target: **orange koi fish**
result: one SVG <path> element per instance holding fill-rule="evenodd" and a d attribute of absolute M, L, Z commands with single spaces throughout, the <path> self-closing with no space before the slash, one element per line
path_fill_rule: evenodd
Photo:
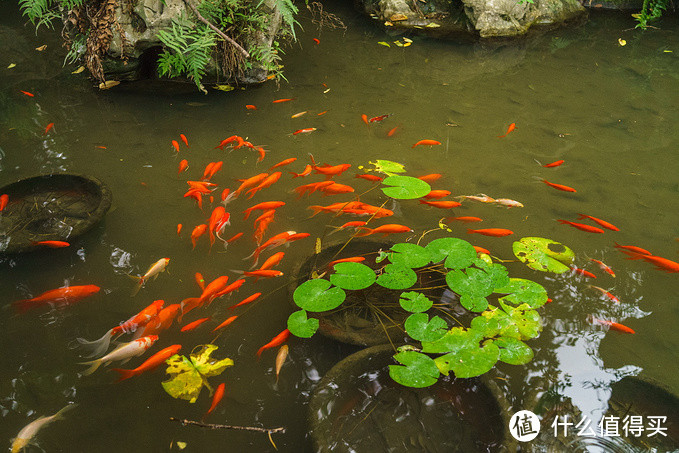
<path fill-rule="evenodd" d="M 299 186 L 292 190 L 297 193 L 300 199 L 307 191 L 309 195 L 317 190 L 321 189 L 325 186 L 328 186 L 334 184 L 334 181 L 324 181 L 320 182 L 314 183 Z"/>
<path fill-rule="evenodd" d="M 133 290 L 132 297 L 136 294 L 143 285 L 151 278 L 156 278 L 160 273 L 164 272 L 166 268 L 170 261 L 170 258 L 162 258 L 150 266 L 146 273 L 142 276 L 137 277 L 135 276 L 131 276 L 132 278 L 137 280 L 137 284 Z"/>
<path fill-rule="evenodd" d="M 299 118 L 309 112 L 307 111 L 303 111 L 295 114 L 291 115 L 291 119 Z"/>
<path fill-rule="evenodd" d="M 277 265 L 281 262 L 284 257 L 285 253 L 283 252 L 277 252 L 266 260 L 263 264 L 259 269 L 260 270 L 266 270 L 271 268 Z"/>
<path fill-rule="evenodd" d="M 385 114 L 383 115 L 371 118 L 368 120 L 369 122 L 370 123 L 383 121 L 385 119 L 391 115 L 389 114 Z"/>
<path fill-rule="evenodd" d="M 339 259 L 333 261 L 328 264 L 328 267 L 332 268 L 335 265 L 340 263 L 349 262 L 354 262 L 359 263 L 365 261 L 366 258 L 361 256 L 355 256 L 357 257 L 352 257 Z"/>
<path fill-rule="evenodd" d="M 180 332 L 186 332 L 194 330 L 202 324 L 211 319 L 208 317 L 204 318 L 201 318 L 188 324 L 187 324 L 180 329 Z"/>
<path fill-rule="evenodd" d="M 563 160 L 558 160 L 549 164 L 541 165 L 546 168 L 552 168 L 557 167 L 561 165 L 566 161 Z"/>
<path fill-rule="evenodd" d="M 570 192 L 574 193 L 577 192 L 574 188 L 567 186 L 550 182 L 543 179 L 542 182 L 548 185 L 549 186 L 561 191 Z"/>
<path fill-rule="evenodd" d="M 238 279 L 215 295 L 215 298 L 218 298 L 231 293 L 231 292 L 238 291 L 241 286 L 245 283 L 245 279 Z"/>
<path fill-rule="evenodd" d="M 237 307 L 245 305 L 250 303 L 254 301 L 261 296 L 262 293 L 258 292 L 248 297 L 242 301 L 228 308 L 230 309 L 234 309 Z"/>
<path fill-rule="evenodd" d="M 387 132 L 387 137 L 391 137 L 398 131 L 399 127 L 398 125 Z"/>
<path fill-rule="evenodd" d="M 576 228 L 582 231 L 593 233 L 599 233 L 601 234 L 605 232 L 602 229 L 589 225 L 578 223 L 572 222 L 565 220 L 561 219 L 557 219 L 558 222 L 562 224 L 566 224 Z"/>
<path fill-rule="evenodd" d="M 260 246 L 258 246 L 252 254 L 244 259 L 245 260 L 252 258 L 254 258 L 255 266 L 258 261 L 259 256 L 262 252 L 268 248 L 273 248 L 281 245 L 287 242 L 289 239 L 297 234 L 295 231 L 287 231 L 274 236 L 268 240 Z"/>
<path fill-rule="evenodd" d="M 2 212 L 5 208 L 7 205 L 9 201 L 9 195 L 7 194 L 3 194 L 1 195 L 0 196 L 0 212 Z"/>
<path fill-rule="evenodd" d="M 320 45 L 320 40 L 317 38 L 313 38 L 314 44 L 318 45 L 319 43 Z"/>
<path fill-rule="evenodd" d="M 184 194 L 184 198 L 185 197 L 193 198 L 197 203 L 200 209 L 202 209 L 202 198 L 201 191 L 198 189 L 191 189 Z"/>
<path fill-rule="evenodd" d="M 355 178 L 358 178 L 366 180 L 372 182 L 380 182 L 384 179 L 383 178 L 375 175 L 365 174 L 359 174 L 355 175 Z"/>
<path fill-rule="evenodd" d="M 226 188 L 222 191 L 221 196 L 221 201 L 224 202 L 226 201 L 229 196 L 230 190 L 229 188 Z"/>
<path fill-rule="evenodd" d="M 432 199 L 437 199 L 445 197 L 451 194 L 451 192 L 447 190 L 433 190 L 428 193 L 428 194 L 421 198 Z"/>
<path fill-rule="evenodd" d="M 29 97 L 34 97 L 34 94 L 31 93 L 23 90 L 20 90 L 20 92 Z"/>
<path fill-rule="evenodd" d="M 361 116 L 361 120 L 367 125 L 369 125 L 369 121 L 368 118 L 366 114 L 362 114 Z"/>
<path fill-rule="evenodd" d="M 629 254 L 630 252 L 633 254 L 652 255 L 651 252 L 639 247 L 630 245 L 621 245 L 616 242 L 615 243 L 615 247 L 619 249 L 624 253 L 625 253 Z"/>
<path fill-rule="evenodd" d="M 211 246 L 215 241 L 214 233 L 216 229 L 217 224 L 223 217 L 226 214 L 224 206 L 219 206 L 213 209 L 211 216 L 208 221 L 208 227 L 210 242 Z M 228 217 L 226 221 L 228 222 Z"/>
<path fill-rule="evenodd" d="M 222 329 L 226 327 L 236 320 L 239 317 L 237 316 L 232 316 L 228 318 L 214 329 L 213 328 L 213 332 Z"/>
<path fill-rule="evenodd" d="M 412 146 L 411 148 L 416 148 L 414 147 L 422 145 L 425 146 L 430 146 L 441 145 L 441 142 L 435 140 L 425 139 L 419 141 L 413 145 Z"/>
<path fill-rule="evenodd" d="M 47 291 L 31 299 L 24 299 L 11 303 L 20 314 L 30 309 L 39 307 L 45 305 L 69 305 L 82 299 L 97 293 L 101 288 L 95 285 L 83 285 L 81 286 L 72 286 L 59 288 Z"/>
<path fill-rule="evenodd" d="M 266 151 L 263 147 L 259 146 L 254 149 L 259 153 L 259 159 L 258 157 L 257 162 L 261 162 L 265 158 L 266 152 Z"/>
<path fill-rule="evenodd" d="M 608 326 L 611 330 L 615 330 L 622 333 L 635 334 L 634 330 L 622 324 L 608 320 L 599 319 L 597 318 L 591 317 L 591 323 L 595 324 Z"/>
<path fill-rule="evenodd" d="M 257 110 L 257 107 L 254 105 L 245 105 L 246 109 L 251 110 Z"/>
<path fill-rule="evenodd" d="M 256 186 L 270 175 L 267 173 L 261 173 L 255 176 L 242 180 L 238 180 L 242 183 L 236 190 L 232 196 L 238 197 L 242 191 L 249 187 Z"/>
<path fill-rule="evenodd" d="M 203 276 L 200 272 L 196 272 L 194 277 L 197 284 L 201 290 L 202 291 L 206 290 L 205 289 L 205 280 Z"/>
<path fill-rule="evenodd" d="M 296 130 L 296 131 L 291 134 L 293 135 L 297 135 L 303 133 L 309 133 L 317 130 L 316 128 L 312 127 L 311 128 L 307 128 Z"/>
<path fill-rule="evenodd" d="M 188 168 L 188 160 L 184 159 L 180 161 L 178 169 L 178 174 L 179 174 L 184 171 Z"/>
<path fill-rule="evenodd" d="M 149 335 L 123 344 L 105 356 L 95 360 L 81 363 L 83 365 L 90 365 L 89 368 L 82 373 L 85 376 L 92 374 L 103 364 L 107 364 L 113 361 L 125 361 L 131 358 L 142 354 L 158 340 L 158 335 Z"/>
<path fill-rule="evenodd" d="M 606 290 L 597 286 L 592 285 L 588 285 L 589 288 L 594 289 L 598 291 L 603 295 L 607 297 L 608 299 L 617 304 L 619 304 L 620 300 L 614 295 Z"/>
<path fill-rule="evenodd" d="M 120 382 L 148 371 L 152 371 L 181 350 L 182 346 L 177 344 L 165 348 L 155 354 L 145 361 L 138 367 L 134 369 L 127 369 L 113 368 L 112 370 L 119 373 L 119 377 L 116 382 Z"/>
<path fill-rule="evenodd" d="M 272 209 L 276 209 L 280 207 L 285 205 L 285 202 L 277 201 L 271 201 L 267 202 L 263 202 L 249 208 L 243 211 L 246 214 L 243 220 L 247 220 L 252 211 L 257 210 L 261 210 L 263 211 Z"/>
<path fill-rule="evenodd" d="M 668 259 L 657 256 L 651 255 L 647 255 L 637 254 L 630 259 L 641 259 L 654 265 L 655 265 L 657 270 L 661 270 L 670 273 L 679 273 L 679 263 Z"/>
<path fill-rule="evenodd" d="M 363 203 L 356 201 L 350 202 L 342 202 L 336 203 L 326 206 L 320 206 L 316 205 L 310 206 L 306 209 L 311 209 L 313 212 L 312 217 L 321 212 L 327 212 L 336 213 L 341 211 L 356 209 L 360 209 Z"/>
<path fill-rule="evenodd" d="M 181 304 L 172 304 L 162 309 L 154 318 L 153 318 L 146 324 L 141 332 L 141 336 L 145 336 L 159 333 L 171 327 L 174 320 L 180 312 L 181 308 Z"/>
<path fill-rule="evenodd" d="M 583 269 L 572 266 L 571 269 L 572 270 L 576 273 L 584 276 L 590 278 L 598 278 L 594 274 L 590 272 Z"/>
<path fill-rule="evenodd" d="M 487 236 L 496 237 L 500 237 L 507 236 L 513 234 L 513 231 L 507 229 L 497 228 L 491 228 L 487 229 L 480 229 L 474 230 L 472 229 L 468 229 L 467 232 L 469 234 L 475 233 Z"/>
<path fill-rule="evenodd" d="M 248 199 L 250 199 L 259 191 L 272 185 L 279 180 L 282 174 L 280 171 L 279 171 L 270 175 L 266 178 L 258 185 L 247 192 L 249 194 Z"/>
<path fill-rule="evenodd" d="M 180 150 L 179 144 L 176 140 L 172 140 L 171 143 L 176 152 L 179 152 Z"/>
<path fill-rule="evenodd" d="M 369 215 L 375 218 L 381 218 L 391 216 L 393 216 L 394 212 L 385 208 L 373 206 L 365 203 L 358 202 L 359 207 L 358 205 L 357 209 L 352 209 L 348 206 L 342 209 L 343 212 L 351 213 L 359 215 Z"/>
<path fill-rule="evenodd" d="M 581 220 L 587 218 L 593 221 L 599 225 L 610 230 L 615 231 L 619 231 L 619 228 L 608 222 L 591 216 L 582 214 L 578 214 L 578 219 Z"/>
<path fill-rule="evenodd" d="M 415 231 L 409 227 L 403 225 L 397 224 L 385 224 L 373 229 L 366 227 L 358 227 L 359 229 L 364 230 L 356 234 L 355 237 L 360 237 L 380 233 L 385 236 L 389 234 L 411 232 Z"/>
<path fill-rule="evenodd" d="M 223 150 L 224 146 L 240 139 L 240 140 L 242 144 L 242 138 L 236 135 L 233 135 L 221 141 L 214 149 L 220 148 L 218 149 Z"/>
<path fill-rule="evenodd" d="M 443 176 L 440 174 L 428 174 L 417 178 L 419 179 L 429 183 L 434 182 L 441 178 Z"/>
<path fill-rule="evenodd" d="M 241 233 L 238 233 L 226 241 L 226 243 L 231 243 L 235 241 L 241 237 L 242 235 L 243 237 L 243 232 L 239 232 Z"/>
<path fill-rule="evenodd" d="M 288 355 L 289 348 L 288 345 L 283 345 L 279 350 L 276 357 L 275 364 L 276 382 L 278 382 L 279 374 L 286 359 Z"/>
<path fill-rule="evenodd" d="M 456 201 L 428 201 L 420 199 L 419 202 L 420 204 L 424 204 L 438 208 L 443 209 L 449 209 L 461 206 L 461 203 Z"/>
<path fill-rule="evenodd" d="M 255 226 L 258 223 L 268 219 L 274 217 L 276 212 L 275 209 L 270 209 L 268 210 L 267 210 L 257 218 L 256 218 L 254 222 Z"/>
<path fill-rule="evenodd" d="M 473 247 L 477 253 L 478 254 L 483 254 L 490 255 L 490 252 L 486 249 L 482 247 L 477 246 L 473 246 Z"/>
<path fill-rule="evenodd" d="M 208 229 L 208 225 L 206 224 L 200 224 L 194 228 L 191 234 L 191 238 L 192 244 L 193 245 L 192 249 L 195 249 L 196 244 L 199 237 L 206 233 Z"/>
<path fill-rule="evenodd" d="M 308 176 L 313 170 L 313 168 L 311 165 L 307 164 L 305 168 L 301 173 L 289 172 L 289 173 L 293 175 L 293 178 L 302 177 Z"/>
<path fill-rule="evenodd" d="M 616 277 L 616 275 L 612 269 L 607 265 L 601 261 L 595 259 L 589 258 L 589 260 L 595 263 L 605 272 L 609 274 L 613 277 Z"/>
<path fill-rule="evenodd" d="M 255 282 L 260 278 L 270 278 L 283 276 L 285 274 L 281 271 L 268 269 L 266 270 L 243 271 L 243 275 L 247 277 L 255 277 Z"/>
<path fill-rule="evenodd" d="M 296 98 L 282 98 L 284 99 L 278 99 L 271 102 L 273 103 L 282 103 L 292 101 Z"/>
<path fill-rule="evenodd" d="M 227 287 L 229 277 L 225 275 L 216 278 L 205 287 L 199 298 L 201 304 L 207 302 L 211 302 L 216 296 L 220 292 Z"/>
<path fill-rule="evenodd" d="M 331 166 L 327 165 L 322 167 L 316 166 L 314 164 L 314 169 L 316 173 L 325 175 L 327 180 L 333 177 L 341 174 L 349 168 L 351 167 L 351 164 L 339 164 L 341 165 Z"/>
<path fill-rule="evenodd" d="M 269 168 L 268 171 L 270 171 L 276 168 L 283 166 L 288 165 L 296 161 L 298 159 L 293 157 L 294 158 L 289 158 L 282 161 Z"/>
<path fill-rule="evenodd" d="M 324 193 L 324 196 L 339 194 L 350 193 L 354 192 L 354 189 L 350 186 L 342 184 L 336 183 L 328 185 L 319 187 L 318 190 Z"/>
<path fill-rule="evenodd" d="M 187 138 L 184 134 L 180 134 L 180 138 L 187 147 L 189 147 L 189 144 Z"/>
<path fill-rule="evenodd" d="M 253 237 L 258 246 L 260 245 L 263 239 L 265 233 L 268 227 L 274 220 L 273 216 L 268 216 L 257 224 L 256 222 L 256 228 Z"/>
<path fill-rule="evenodd" d="M 52 248 L 61 248 L 70 246 L 70 242 L 60 241 L 39 241 L 37 242 L 32 242 L 32 245 L 41 245 Z"/>
<path fill-rule="evenodd" d="M 448 217 L 444 218 L 444 222 L 449 223 L 447 222 L 458 221 L 466 223 L 479 222 L 483 221 L 484 220 L 478 217 L 468 216 L 459 216 L 457 217 Z"/>
<path fill-rule="evenodd" d="M 317 116 L 321 116 L 327 113 L 328 112 L 327 110 L 319 113 L 317 113 Z"/>
<path fill-rule="evenodd" d="M 364 226 L 368 223 L 364 221 L 350 221 L 338 227 L 334 227 L 333 230 L 328 235 L 332 234 L 340 230 L 342 230 L 348 228 L 355 228 L 359 227 Z"/>
<path fill-rule="evenodd" d="M 516 128 L 516 124 L 515 123 L 511 123 L 508 127 L 507 132 L 503 135 L 498 136 L 498 138 L 502 138 L 505 137 Z"/>
<path fill-rule="evenodd" d="M 271 341 L 259 348 L 256 354 L 259 358 L 263 351 L 267 349 L 272 348 L 279 346 L 288 340 L 289 336 L 290 336 L 291 332 L 286 328 L 272 339 Z"/>
<path fill-rule="evenodd" d="M 210 414 L 217 406 L 222 399 L 224 395 L 225 391 L 225 383 L 221 383 L 216 389 L 214 394 L 213 397 L 212 402 L 210 407 L 203 417 L 204 417 Z"/>
<path fill-rule="evenodd" d="M 180 222 L 179 224 L 177 224 L 176 232 L 178 236 L 179 236 L 182 230 L 183 226 Z"/>
<path fill-rule="evenodd" d="M 43 133 L 43 135 L 47 135 L 48 132 L 54 127 L 54 123 L 49 123 L 46 127 Z"/>

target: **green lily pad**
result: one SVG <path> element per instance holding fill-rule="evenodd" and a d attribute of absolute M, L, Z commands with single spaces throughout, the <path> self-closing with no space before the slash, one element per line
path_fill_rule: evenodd
<path fill-rule="evenodd" d="M 437 316 L 435 316 L 430 320 L 428 315 L 425 313 L 414 313 L 405 320 L 404 326 L 406 331 L 410 337 L 418 341 L 434 341 L 440 339 L 446 333 L 447 325 L 445 321 Z"/>
<path fill-rule="evenodd" d="M 338 307 L 345 300 L 346 294 L 341 288 L 332 286 L 329 281 L 322 279 L 312 279 L 303 283 L 296 288 L 293 294 L 293 299 L 300 308 L 313 312 L 319 312 L 331 310 Z"/>
<path fill-rule="evenodd" d="M 471 329 L 486 337 L 492 337 L 496 336 L 509 337 L 523 340 L 537 337 L 542 328 L 540 317 L 537 311 L 532 309 L 529 305 L 523 304 L 517 307 L 513 307 L 500 302 L 501 308 L 490 306 L 488 310 L 483 312 L 481 316 L 474 318 L 471 323 Z"/>
<path fill-rule="evenodd" d="M 499 360 L 512 365 L 522 365 L 531 361 L 534 355 L 532 349 L 522 341 L 515 338 L 507 337 L 501 337 L 493 342 L 500 348 L 500 355 Z"/>
<path fill-rule="evenodd" d="M 364 264 L 352 262 L 344 262 L 334 265 L 335 273 L 329 277 L 331 283 L 340 288 L 348 290 L 357 290 L 364 289 L 370 286 L 375 282 L 376 278 L 374 270 Z"/>
<path fill-rule="evenodd" d="M 398 243 L 391 247 L 392 252 L 389 256 L 390 261 L 395 264 L 401 264 L 410 268 L 417 268 L 425 266 L 429 264 L 431 260 L 431 257 L 428 251 L 420 245 L 408 243 Z"/>
<path fill-rule="evenodd" d="M 423 294 L 416 292 L 410 291 L 412 292 L 405 292 L 400 295 L 399 303 L 404 310 L 414 313 L 424 312 L 428 310 L 433 306 L 433 302 Z"/>
<path fill-rule="evenodd" d="M 477 332 L 460 328 L 452 328 L 442 339 L 429 343 L 422 342 L 423 352 L 445 353 L 445 355 L 436 358 L 435 362 L 440 372 L 447 375 L 450 371 L 454 372 L 456 377 L 463 378 L 478 376 L 490 370 L 498 360 L 500 353 L 499 349 L 492 341 L 481 346 L 482 335 Z"/>
<path fill-rule="evenodd" d="M 470 243 L 458 238 L 439 238 L 430 242 L 425 248 L 429 253 L 431 257 L 431 261 L 435 263 L 445 260 L 444 266 L 450 269 L 462 269 L 470 266 L 475 261 L 477 256 L 476 251 Z"/>
<path fill-rule="evenodd" d="M 368 162 L 375 166 L 375 171 L 380 172 L 386 174 L 390 176 L 396 173 L 401 173 L 405 172 L 405 168 L 403 164 L 387 160 L 378 160 L 374 162 Z"/>
<path fill-rule="evenodd" d="M 475 296 L 465 294 L 460 296 L 460 304 L 466 309 L 473 312 L 483 312 L 488 306 L 488 301 L 485 297 Z"/>
<path fill-rule="evenodd" d="M 440 375 L 439 370 L 434 360 L 428 356 L 419 352 L 410 350 L 402 350 L 394 355 L 394 359 L 405 366 L 395 365 L 389 365 L 389 374 L 393 380 L 405 386 L 419 388 L 427 387 L 436 383 Z"/>
<path fill-rule="evenodd" d="M 308 318 L 306 310 L 300 310 L 292 313 L 288 318 L 287 325 L 288 330 L 294 335 L 301 338 L 309 338 L 315 334 L 319 326 L 319 320 L 315 318 Z"/>
<path fill-rule="evenodd" d="M 536 270 L 545 272 L 562 273 L 569 271 L 570 269 L 566 264 L 570 263 L 574 260 L 575 256 L 574 252 L 566 246 L 550 239 L 537 237 L 525 237 L 513 243 L 513 251 L 516 257 L 523 262 L 529 267 Z"/>
<path fill-rule="evenodd" d="M 390 289 L 407 289 L 414 285 L 417 281 L 417 274 L 412 269 L 401 264 L 392 264 L 385 265 L 385 267 L 382 273 L 377 279 L 377 284 Z"/>
<path fill-rule="evenodd" d="M 530 280 L 515 278 L 511 278 L 506 286 L 500 288 L 496 288 L 494 292 L 505 294 L 509 294 L 499 299 L 505 302 L 517 305 L 524 303 L 528 304 L 532 308 L 538 308 L 544 305 L 548 298 L 547 292 L 543 286 Z"/>
<path fill-rule="evenodd" d="M 467 295 L 473 297 L 485 297 L 493 293 L 494 285 L 494 281 L 493 276 L 480 269 L 474 268 L 468 268 L 464 271 L 460 270 L 452 270 L 446 274 L 446 282 L 449 287 L 459 295 Z"/>
<path fill-rule="evenodd" d="M 382 181 L 382 184 L 389 187 L 382 187 L 381 189 L 386 196 L 397 199 L 413 199 L 420 198 L 428 194 L 431 190 L 431 186 L 426 182 L 410 176 L 395 175 L 389 176 Z"/>

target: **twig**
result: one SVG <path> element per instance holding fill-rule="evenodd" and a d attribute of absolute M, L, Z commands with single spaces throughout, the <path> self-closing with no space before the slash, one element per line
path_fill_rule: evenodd
<path fill-rule="evenodd" d="M 200 21 L 204 23 L 226 41 L 233 45 L 237 49 L 243 54 L 245 58 L 250 58 L 250 55 L 246 49 L 245 49 L 234 40 L 228 36 L 220 30 L 213 24 L 203 17 L 199 12 L 196 7 L 187 0 L 184 0 L 184 3 L 190 8 Z"/>
<path fill-rule="evenodd" d="M 229 429 L 250 431 L 266 433 L 270 434 L 273 433 L 285 433 L 285 427 L 271 428 L 263 428 L 247 426 L 239 426 L 216 424 L 203 423 L 201 422 L 184 419 L 179 419 L 174 417 L 170 417 L 170 421 L 175 421 L 180 423 L 183 425 L 191 425 L 203 427 L 213 429 Z"/>

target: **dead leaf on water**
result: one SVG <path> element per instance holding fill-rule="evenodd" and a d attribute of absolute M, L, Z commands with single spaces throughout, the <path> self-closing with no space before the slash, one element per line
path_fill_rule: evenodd
<path fill-rule="evenodd" d="M 214 85 L 213 88 L 217 90 L 224 91 L 226 92 L 231 91 L 235 89 L 236 88 L 230 85 Z"/>
<path fill-rule="evenodd" d="M 37 51 L 44 51 L 47 47 L 47 45 L 43 45 L 34 49 Z"/>
<path fill-rule="evenodd" d="M 111 88 L 120 84 L 120 82 L 115 80 L 109 80 L 99 84 L 100 91 L 101 90 L 106 90 Z"/>
<path fill-rule="evenodd" d="M 393 23 L 389 21 L 385 21 L 384 24 L 386 26 L 393 26 Z"/>
<path fill-rule="evenodd" d="M 316 239 L 315 248 L 315 252 L 316 254 L 320 254 L 322 250 L 322 246 L 321 239 L 319 238 Z"/>
<path fill-rule="evenodd" d="M 78 74 L 84 71 L 84 66 L 79 66 L 76 70 L 72 71 L 72 74 Z"/>
<path fill-rule="evenodd" d="M 437 28 L 441 26 L 442 25 L 440 25 L 436 23 L 433 22 L 426 25 L 426 28 Z"/>
<path fill-rule="evenodd" d="M 413 42 L 405 42 L 403 45 L 403 47 L 407 47 L 413 44 L 411 43 Z"/>
<path fill-rule="evenodd" d="M 329 88 L 325 90 L 324 89 L 323 94 L 324 94 L 328 93 L 330 90 L 330 88 Z"/>
<path fill-rule="evenodd" d="M 402 43 L 399 41 L 394 41 L 393 43 L 399 47 L 403 47 L 404 46 L 403 43 Z"/>
<path fill-rule="evenodd" d="M 185 449 L 187 445 L 187 443 L 186 442 L 178 441 L 176 443 L 178 448 L 181 450 Z"/>
<path fill-rule="evenodd" d="M 15 63 L 11 63 L 7 68 L 7 69 L 11 69 L 17 66 L 16 65 Z"/>
<path fill-rule="evenodd" d="M 382 46 L 390 47 L 390 45 L 386 42 L 381 41 L 383 42 L 378 42 L 379 45 L 384 45 Z"/>
<path fill-rule="evenodd" d="M 410 39 L 406 37 L 403 37 L 402 40 L 406 43 L 411 43 L 414 42 Z"/>
<path fill-rule="evenodd" d="M 625 40 L 621 38 L 620 39 L 619 37 L 618 42 L 620 46 L 625 46 L 627 44 Z"/>

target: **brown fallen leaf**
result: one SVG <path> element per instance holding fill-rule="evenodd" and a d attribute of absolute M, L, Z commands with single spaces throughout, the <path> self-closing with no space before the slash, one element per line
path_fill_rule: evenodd
<path fill-rule="evenodd" d="M 84 66 L 80 66 L 75 70 L 70 73 L 72 74 L 78 74 L 84 71 Z"/>
<path fill-rule="evenodd" d="M 110 89 L 111 88 L 120 84 L 120 82 L 118 81 L 113 80 L 109 80 L 99 84 L 99 88 L 102 90 Z"/>
<path fill-rule="evenodd" d="M 37 51 L 44 51 L 47 47 L 47 45 L 43 45 L 34 49 Z"/>

